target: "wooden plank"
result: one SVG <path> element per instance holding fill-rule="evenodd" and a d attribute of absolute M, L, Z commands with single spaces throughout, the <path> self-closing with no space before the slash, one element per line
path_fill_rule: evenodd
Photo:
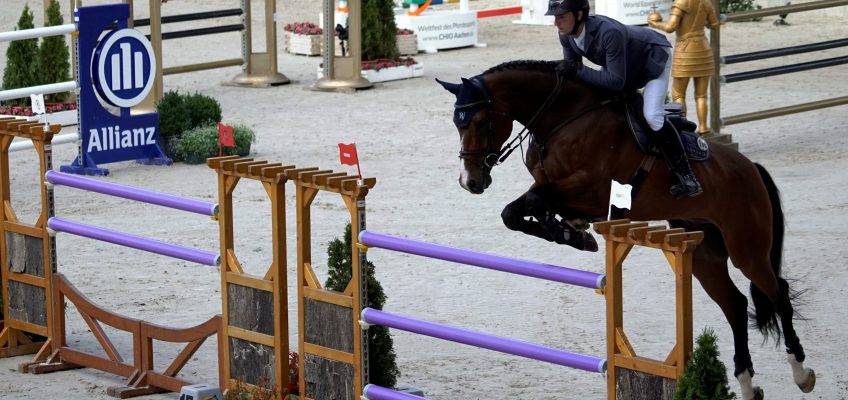
<path fill-rule="evenodd" d="M 240 156 L 232 155 L 233 156 L 213 157 L 207 159 L 207 164 L 210 168 L 215 169 L 222 170 L 221 166 L 223 162 L 240 158 Z"/>
<path fill-rule="evenodd" d="M 32 225 L 11 221 L 4 221 L 2 225 L 3 226 L 3 230 L 16 233 L 39 238 L 44 238 L 47 234 L 46 229 L 36 227 Z M 7 215 L 10 213 L 14 213 L 14 211 L 10 209 L 7 210 Z"/>
<path fill-rule="evenodd" d="M 613 220 L 607 221 L 597 222 L 593 224 L 593 229 L 598 233 L 604 235 L 608 235 L 610 232 L 612 226 L 617 225 L 629 223 L 631 221 L 628 219 L 619 219 L 617 220 Z"/>
<path fill-rule="evenodd" d="M 262 160 L 257 160 L 255 161 L 248 161 L 234 164 L 235 169 L 237 173 L 243 174 L 247 174 L 250 168 L 253 167 L 264 165 L 268 163 L 268 161 Z"/>
<path fill-rule="evenodd" d="M 333 304 L 348 308 L 352 308 L 353 302 L 353 297 L 343 295 L 335 292 L 324 289 L 318 289 L 306 287 L 304 290 L 304 297 L 327 303 Z"/>
<path fill-rule="evenodd" d="M 317 185 L 321 186 L 325 186 L 327 184 L 327 180 L 331 178 L 341 177 L 347 175 L 347 173 L 343 172 L 334 172 L 336 173 L 325 174 L 315 177 L 314 181 Z"/>
<path fill-rule="evenodd" d="M 249 166 L 247 170 L 247 174 L 253 177 L 261 177 L 261 173 L 263 169 L 274 167 L 279 167 L 283 165 L 280 163 L 268 163 L 266 160 L 265 163 L 256 165 Z"/>
<path fill-rule="evenodd" d="M 658 226 L 647 226 L 639 228 L 634 228 L 629 231 L 630 238 L 636 241 L 644 241 L 646 238 L 648 232 L 667 229 L 667 226 L 656 225 Z"/>
<path fill-rule="evenodd" d="M 273 282 L 245 273 L 226 272 L 226 282 L 243 286 L 265 291 L 269 292 L 273 292 Z"/>
<path fill-rule="evenodd" d="M 648 244 L 652 244 L 658 246 L 662 245 L 666 236 L 673 234 L 683 233 L 686 231 L 682 228 L 676 228 L 670 229 L 657 231 L 653 231 L 648 233 L 646 239 Z"/>
<path fill-rule="evenodd" d="M 701 231 L 695 231 L 691 232 L 688 232 L 676 234 L 671 234 L 666 236 L 664 240 L 665 244 L 675 247 L 679 247 L 684 241 L 694 241 L 697 245 L 702 241 L 704 237 L 704 233 Z"/>
<path fill-rule="evenodd" d="M 306 167 L 302 168 L 298 168 L 290 169 L 285 171 L 285 175 L 291 180 L 301 182 L 299 177 L 300 173 L 310 171 L 316 171 L 320 168 L 316 167 Z"/>
<path fill-rule="evenodd" d="M 311 263 L 304 263 L 304 271 L 306 283 L 307 287 L 317 289 L 321 289 L 322 287 L 321 283 L 317 276 L 317 275 L 312 267 Z"/>
<path fill-rule="evenodd" d="M 304 343 L 305 352 L 307 353 L 319 356 L 328 359 L 338 361 L 349 364 L 354 364 L 354 355 L 351 353 L 344 352 L 309 343 Z"/>
<path fill-rule="evenodd" d="M 7 280 L 12 281 L 23 283 L 34 286 L 43 288 L 47 288 L 49 280 L 48 279 L 32 275 L 25 273 L 18 273 L 7 271 Z"/>
<path fill-rule="evenodd" d="M 135 366 L 116 362 L 87 353 L 66 347 L 60 348 L 60 353 L 62 360 L 77 365 L 92 368 L 125 377 L 131 376 L 136 370 Z"/>
<path fill-rule="evenodd" d="M 674 366 L 668 366 L 659 361 L 641 357 L 626 357 L 622 355 L 616 355 L 614 365 L 617 367 L 643 372 L 671 379 L 677 379 L 677 368 Z"/>
<path fill-rule="evenodd" d="M 225 329 L 228 335 L 232 337 L 264 345 L 270 347 L 274 347 L 274 336 L 268 335 L 263 334 L 240 328 L 231 326 L 227 326 Z"/>
<path fill-rule="evenodd" d="M 227 261 L 227 267 L 228 271 L 223 271 L 227 273 L 234 272 L 240 274 L 244 274 L 243 269 L 237 257 L 232 249 L 227 249 L 226 253 Z"/>
<path fill-rule="evenodd" d="M 621 354 L 628 357 L 636 357 L 637 354 L 633 348 L 622 328 L 616 328 L 616 344 L 620 353 Z"/>

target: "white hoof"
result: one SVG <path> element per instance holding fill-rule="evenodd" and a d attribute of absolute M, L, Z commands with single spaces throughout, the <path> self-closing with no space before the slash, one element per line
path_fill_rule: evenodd
<path fill-rule="evenodd" d="M 799 388 L 804 393 L 809 393 L 814 389 L 816 380 L 815 372 L 809 368 L 804 368 L 803 363 L 796 361 L 794 354 L 788 353 L 788 361 L 792 368 L 794 381 Z"/>
<path fill-rule="evenodd" d="M 806 371 L 807 377 L 800 383 L 796 382 L 800 390 L 804 393 L 810 393 L 814 389 L 816 381 L 816 376 L 814 370 L 809 368 L 805 368 L 805 373 Z"/>

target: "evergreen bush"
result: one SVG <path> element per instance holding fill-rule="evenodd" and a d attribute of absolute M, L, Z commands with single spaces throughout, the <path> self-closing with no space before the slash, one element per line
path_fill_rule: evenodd
<path fill-rule="evenodd" d="M 719 352 L 716 344 L 717 338 L 711 329 L 705 328 L 701 335 L 697 338 L 697 346 L 686 366 L 683 376 L 678 380 L 675 393 L 675 400 L 727 400 L 736 398 L 735 394 L 729 390 L 726 367 L 719 358 Z"/>
<path fill-rule="evenodd" d="M 396 60 L 399 56 L 399 52 L 397 46 L 397 28 L 394 16 L 394 4 L 393 0 L 362 0 L 362 44 L 361 42 L 362 60 L 366 61 L 370 60 L 385 59 Z"/>
<path fill-rule="evenodd" d="M 396 354 L 393 348 L 393 341 L 386 327 L 374 325 L 367 330 L 370 383 L 389 388 L 395 387 L 400 372 L 396 364 Z M 352 257 L 351 226 L 349 222 L 345 227 L 344 240 L 334 239 L 328 245 L 328 278 L 325 284 L 326 289 L 341 292 L 345 289 L 350 281 L 352 273 Z M 375 277 L 375 269 L 373 263 L 367 262 L 366 268 L 367 284 L 367 306 L 381 311 L 387 299 L 382 287 Z"/>
<path fill-rule="evenodd" d="M 4 90 L 15 89 L 40 85 L 40 81 L 38 71 L 38 39 L 34 39 L 16 40 L 11 42 L 6 52 L 6 64 L 3 75 L 2 86 Z M 15 29 L 17 30 L 33 29 L 33 14 L 26 3 Z M 13 99 L 8 101 L 10 105 L 20 105 L 24 106 L 29 104 L 30 98 L 21 99 Z"/>
<path fill-rule="evenodd" d="M 193 94 L 184 96 L 183 100 L 189 119 L 189 124 L 191 128 L 203 126 L 217 125 L 218 122 L 222 120 L 222 114 L 221 107 L 218 101 L 211 97 L 196 92 Z"/>
<path fill-rule="evenodd" d="M 720 13 L 724 14 L 744 11 L 763 8 L 762 7 L 754 4 L 754 0 L 720 0 Z M 761 18 L 756 18 L 755 20 L 761 20 Z"/>
<path fill-rule="evenodd" d="M 159 116 L 159 132 L 161 137 L 178 136 L 191 128 L 191 119 L 187 111 L 183 96 L 176 91 L 169 91 L 164 94 L 162 98 L 158 103 L 156 109 Z"/>
<path fill-rule="evenodd" d="M 40 70 L 41 80 L 41 84 L 49 84 L 69 81 L 69 70 L 70 66 L 69 57 L 69 50 L 65 40 L 65 35 L 44 37 L 38 50 L 38 63 Z M 58 0 L 51 0 L 46 12 L 47 17 L 44 26 L 56 26 L 64 24 L 60 6 Z M 45 95 L 45 101 L 51 103 L 62 102 L 67 98 L 68 92 Z"/>

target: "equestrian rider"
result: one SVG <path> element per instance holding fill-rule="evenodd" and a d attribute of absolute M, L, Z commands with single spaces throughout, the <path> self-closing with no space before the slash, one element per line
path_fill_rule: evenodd
<path fill-rule="evenodd" d="M 563 61 L 557 68 L 558 72 L 568 78 L 575 78 L 586 83 L 614 91 L 633 91 L 644 87 L 643 96 L 644 100 L 643 113 L 668 164 L 673 176 L 670 192 L 675 198 L 692 197 L 702 193 L 702 188 L 694 174 L 685 155 L 680 138 L 676 130 L 666 118 L 663 106 L 667 92 L 672 61 L 671 45 L 663 35 L 648 28 L 625 25 L 609 17 L 598 15 L 589 15 L 590 6 L 587 0 L 550 0 L 546 14 L 554 16 L 563 50 Z M 582 66 L 582 56 L 602 68 L 598 70 Z"/>

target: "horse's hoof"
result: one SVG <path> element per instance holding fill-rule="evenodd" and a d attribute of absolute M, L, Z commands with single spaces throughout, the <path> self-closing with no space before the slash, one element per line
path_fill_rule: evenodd
<path fill-rule="evenodd" d="M 814 389 L 816 381 L 816 376 L 814 370 L 807 368 L 807 378 L 801 383 L 797 384 L 800 390 L 804 393 L 810 393 Z"/>
<path fill-rule="evenodd" d="M 583 238 L 583 248 L 580 250 L 592 252 L 597 252 L 599 248 L 597 243 L 594 237 L 588 232 L 582 231 L 581 234 Z"/>
<path fill-rule="evenodd" d="M 575 229 L 580 231 L 584 231 L 588 230 L 591 226 L 591 225 L 587 219 L 579 218 L 577 219 L 573 219 L 568 221 L 569 224 Z"/>
<path fill-rule="evenodd" d="M 756 387 L 753 387 L 753 400 L 764 400 L 764 392 L 762 388 L 758 386 L 754 386 Z"/>

